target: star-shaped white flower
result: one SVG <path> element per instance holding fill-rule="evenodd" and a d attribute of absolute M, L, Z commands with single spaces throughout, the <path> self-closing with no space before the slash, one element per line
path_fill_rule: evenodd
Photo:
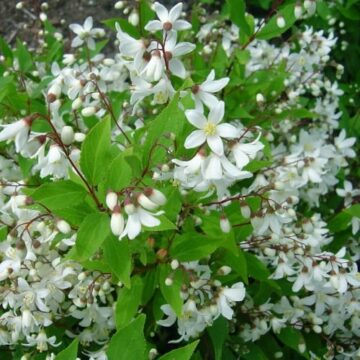
<path fill-rule="evenodd" d="M 184 20 L 179 20 L 182 11 L 183 5 L 182 1 L 176 5 L 169 11 L 161 4 L 155 1 L 154 5 L 154 9 L 159 19 L 160 20 L 155 20 L 149 21 L 145 27 L 145 30 L 153 32 L 160 30 L 170 31 L 171 30 L 179 31 L 180 30 L 185 30 L 191 28 L 191 24 Z"/>
<path fill-rule="evenodd" d="M 85 41 L 89 49 L 95 49 L 95 43 L 94 38 L 98 38 L 104 36 L 105 34 L 104 30 L 100 28 L 93 28 L 93 17 L 87 17 L 83 25 L 76 24 L 72 24 L 68 27 L 77 35 L 72 41 L 71 46 L 73 47 L 77 47 L 81 46 Z"/>
<path fill-rule="evenodd" d="M 212 94 L 218 92 L 224 88 L 229 82 L 229 78 L 227 77 L 215 80 L 215 72 L 216 71 L 212 70 L 206 79 L 202 84 L 192 86 L 192 96 L 195 101 L 196 109 L 203 110 L 203 102 L 209 109 L 219 100 Z"/>
<path fill-rule="evenodd" d="M 184 146 L 188 149 L 200 146 L 206 141 L 212 151 L 221 157 L 224 153 L 224 146 L 221 138 L 231 139 L 237 137 L 238 131 L 234 126 L 226 123 L 218 125 L 223 118 L 224 114 L 224 102 L 220 101 L 212 108 L 211 108 L 207 119 L 204 114 L 197 110 L 187 110 L 185 114 L 189 122 L 199 129 L 194 131 L 186 138 Z"/>

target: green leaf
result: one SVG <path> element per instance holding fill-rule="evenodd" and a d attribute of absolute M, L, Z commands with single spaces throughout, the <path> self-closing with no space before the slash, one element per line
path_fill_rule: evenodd
<path fill-rule="evenodd" d="M 268 40 L 279 36 L 289 29 L 296 21 L 294 10 L 295 4 L 289 4 L 278 11 L 269 21 L 259 32 L 255 37 L 262 40 Z M 277 25 L 277 20 L 278 16 L 282 16 L 285 21 L 285 27 L 281 28 Z"/>
<path fill-rule="evenodd" d="M 258 280 L 262 281 L 267 280 L 270 275 L 270 273 L 267 267 L 258 259 L 253 255 L 247 252 L 242 253 L 244 254 L 246 259 L 248 272 L 248 275 Z"/>
<path fill-rule="evenodd" d="M 141 303 L 143 284 L 142 279 L 138 276 L 132 277 L 131 285 L 131 289 L 123 288 L 118 292 L 118 299 L 116 304 L 116 308 L 115 312 L 116 316 L 116 325 L 118 330 L 128 325 L 133 318 L 136 314 L 139 306 Z"/>
<path fill-rule="evenodd" d="M 25 45 L 18 39 L 17 40 L 17 44 L 16 55 L 18 59 L 19 65 L 19 67 L 22 72 L 26 72 L 32 68 L 33 64 L 32 57 L 30 53 L 27 49 Z"/>
<path fill-rule="evenodd" d="M 70 345 L 59 353 L 56 356 L 55 360 L 76 360 L 77 358 L 79 339 L 74 339 Z"/>
<path fill-rule="evenodd" d="M 121 329 L 119 329 L 111 339 L 109 345 L 107 352 L 108 360 L 127 360 L 131 359 L 142 360 L 147 360 L 148 358 L 146 351 L 146 344 L 143 332 L 145 321 L 145 315 L 141 314 L 135 320 L 125 327 Z"/>
<path fill-rule="evenodd" d="M 57 182 L 46 183 L 42 185 L 37 189 L 33 192 L 31 196 L 34 201 L 42 204 L 49 208 L 50 210 L 54 210 L 63 208 L 72 207 L 83 202 L 83 201 L 87 194 L 86 190 L 81 186 L 70 180 L 55 181 Z"/>
<path fill-rule="evenodd" d="M 86 137 L 81 149 L 80 166 L 87 180 L 93 185 L 97 185 L 103 177 L 109 162 L 110 156 L 110 133 L 111 129 L 110 118 L 101 121 L 92 128 Z"/>
<path fill-rule="evenodd" d="M 92 213 L 96 212 L 96 209 L 95 209 L 88 204 L 88 203 L 84 201 L 84 202 L 72 207 L 68 207 L 59 209 L 53 209 L 52 211 L 54 215 L 58 216 L 66 221 L 75 227 L 78 227 L 81 222 L 85 219 L 85 217 Z"/>
<path fill-rule="evenodd" d="M 243 251 L 239 248 L 236 255 L 232 252 L 228 251 L 224 254 L 223 260 L 224 264 L 228 265 L 229 266 L 241 276 L 245 283 L 248 283 L 247 262 Z"/>
<path fill-rule="evenodd" d="M 197 346 L 199 342 L 200 341 L 196 341 L 192 343 L 180 348 L 173 350 L 166 354 L 161 356 L 158 360 L 190 360 L 191 357 Z"/>
<path fill-rule="evenodd" d="M 166 153 L 161 147 L 153 148 L 156 142 L 164 143 L 165 141 L 164 135 L 170 132 L 174 133 L 176 135 L 180 134 L 186 121 L 184 113 L 179 107 L 179 94 L 176 94 L 166 108 L 150 123 L 147 136 L 143 147 L 144 161 L 148 161 L 151 152 L 152 164 L 161 162 L 164 157 L 165 159 Z M 168 139 L 169 145 L 171 144 Z"/>
<path fill-rule="evenodd" d="M 131 261 L 131 253 L 130 255 L 128 240 L 124 239 L 120 241 L 114 236 L 109 236 L 104 243 L 103 247 L 105 259 L 109 265 L 112 271 L 121 282 L 123 282 L 126 287 L 130 287 Z"/>
<path fill-rule="evenodd" d="M 207 332 L 208 332 L 212 342 L 214 350 L 215 356 L 215 360 L 222 360 L 223 348 L 225 341 L 228 335 L 228 324 L 227 320 L 223 317 L 221 316 L 215 321 L 211 327 L 207 328 Z"/>
<path fill-rule="evenodd" d="M 243 32 L 250 37 L 251 33 L 251 29 L 246 19 L 245 13 L 246 9 L 244 0 L 227 0 L 228 6 L 229 6 L 230 18 L 232 22 L 240 28 L 240 32 L 244 31 Z"/>
<path fill-rule="evenodd" d="M 183 305 L 183 301 L 180 295 L 181 287 L 183 283 L 183 279 L 182 272 L 178 270 L 173 271 L 168 264 L 162 264 L 159 268 L 160 273 L 159 278 L 159 283 L 161 292 L 167 302 L 171 306 L 175 313 L 179 316 L 181 315 L 182 305 Z M 167 286 L 165 283 L 166 278 L 170 277 L 173 281 L 173 284 L 171 286 Z"/>
<path fill-rule="evenodd" d="M 299 345 L 305 343 L 304 337 L 303 336 L 300 331 L 290 327 L 285 327 L 287 328 L 283 328 L 277 336 L 280 340 L 283 343 L 289 347 L 300 353 L 299 349 Z M 307 357 L 305 353 L 303 357 Z"/>
<path fill-rule="evenodd" d="M 344 210 L 344 212 L 354 217 L 360 218 L 360 204 L 356 204 L 352 206 L 351 207 Z"/>
<path fill-rule="evenodd" d="M 75 246 L 76 250 L 77 260 L 86 260 L 91 256 L 97 251 L 104 241 L 110 234 L 110 219 L 108 215 L 103 213 L 94 213 L 88 215 L 81 224 L 78 232 Z"/>
<path fill-rule="evenodd" d="M 185 234 L 176 236 L 170 249 L 170 253 L 172 257 L 181 261 L 194 261 L 205 257 L 211 254 L 219 248 L 224 247 L 233 250 L 233 244 L 235 243 L 225 236 L 216 238 L 210 238 L 201 234 L 197 233 L 189 233 Z"/>
<path fill-rule="evenodd" d="M 120 191 L 129 185 L 131 181 L 132 177 L 132 171 L 131 167 L 128 163 L 125 158 L 126 156 L 126 152 L 123 152 L 113 159 L 113 160 L 110 164 L 108 171 L 108 175 L 106 177 L 106 184 L 107 190 L 111 189 L 114 191 Z"/>

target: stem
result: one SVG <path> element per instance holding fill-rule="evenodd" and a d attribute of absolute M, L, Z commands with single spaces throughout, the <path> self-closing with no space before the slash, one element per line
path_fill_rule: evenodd
<path fill-rule="evenodd" d="M 47 120 L 53 131 L 59 145 L 62 149 L 66 157 L 70 163 L 77 174 L 79 176 L 86 186 L 89 192 L 89 193 L 95 202 L 98 208 L 102 211 L 103 207 L 96 195 L 94 190 L 90 185 L 86 179 L 73 161 L 70 156 L 67 148 L 66 147 L 63 143 L 60 136 L 57 131 L 55 127 L 51 121 L 50 116 L 45 116 L 41 114 L 38 114 L 39 116 L 45 118 L 43 119 Z"/>

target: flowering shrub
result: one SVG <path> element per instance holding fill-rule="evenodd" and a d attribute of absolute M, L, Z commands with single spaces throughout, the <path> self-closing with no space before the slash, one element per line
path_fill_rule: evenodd
<path fill-rule="evenodd" d="M 251 1 L 229 0 L 217 11 L 211 1 L 195 2 L 192 8 L 179 3 L 168 10 L 162 3 L 139 0 L 134 8 L 120 0 L 114 7 L 123 10 L 119 17 L 103 21 L 106 31 L 88 17 L 83 24 L 71 24 L 72 38 L 66 41 L 41 12 L 44 34 L 37 49 L 31 50 L 20 41 L 12 48 L 1 39 L 0 90 L 1 145 L 0 280 L 0 342 L 2 359 L 163 359 L 340 359 L 359 358 L 360 320 L 360 279 L 356 262 L 360 257 L 359 239 L 360 213 L 357 164 L 355 141 L 360 132 L 353 104 L 357 89 L 340 82 L 345 67 L 335 61 L 343 33 L 335 25 L 338 12 L 351 13 L 358 2 L 306 1 L 254 1 L 269 10 L 256 18 L 248 13 Z M 116 50 L 105 50 L 105 46 L 114 42 Z M 109 29 L 116 33 L 114 41 Z"/>

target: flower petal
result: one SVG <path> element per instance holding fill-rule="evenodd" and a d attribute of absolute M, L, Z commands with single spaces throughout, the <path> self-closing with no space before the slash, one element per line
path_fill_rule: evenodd
<path fill-rule="evenodd" d="M 223 89 L 228 83 L 230 79 L 228 77 L 217 80 L 209 81 L 205 81 L 200 87 L 203 91 L 210 92 L 212 93 L 217 92 Z"/>
<path fill-rule="evenodd" d="M 163 23 L 168 21 L 169 19 L 169 15 L 168 11 L 163 5 L 158 2 L 155 2 L 154 5 L 154 9 L 158 17 Z"/>
<path fill-rule="evenodd" d="M 184 147 L 188 149 L 197 147 L 201 145 L 206 141 L 206 137 L 204 132 L 202 131 L 204 130 L 195 130 L 186 138 L 185 142 Z"/>
<path fill-rule="evenodd" d="M 161 22 L 158 20 L 152 20 L 148 22 L 145 27 L 145 30 L 152 32 L 153 32 L 157 31 L 162 30 L 163 26 Z"/>
<path fill-rule="evenodd" d="M 173 23 L 180 17 L 183 6 L 183 4 L 184 3 L 180 2 L 172 8 L 169 13 L 169 16 L 168 16 L 171 23 Z"/>
<path fill-rule="evenodd" d="M 208 120 L 213 123 L 216 124 L 217 124 L 223 119 L 224 115 L 224 103 L 223 101 L 219 101 L 218 103 L 213 106 L 210 110 L 208 117 Z"/>
<path fill-rule="evenodd" d="M 170 70 L 174 75 L 179 77 L 183 79 L 186 77 L 186 70 L 184 66 L 180 60 L 176 59 L 173 59 L 169 61 L 169 66 Z"/>
<path fill-rule="evenodd" d="M 229 138 L 229 139 L 234 138 L 238 137 L 237 136 L 238 131 L 237 130 L 233 125 L 226 123 L 224 123 L 217 126 L 217 132 L 220 137 Z"/>
<path fill-rule="evenodd" d="M 207 142 L 211 150 L 216 154 L 220 156 L 222 156 L 224 152 L 224 148 L 223 143 L 220 137 L 221 136 L 215 135 L 211 136 L 208 136 L 207 138 Z"/>
<path fill-rule="evenodd" d="M 203 114 L 199 111 L 195 110 L 187 110 L 186 109 L 185 114 L 188 120 L 191 124 L 199 129 L 203 129 L 205 126 L 207 122 L 207 120 Z"/>

